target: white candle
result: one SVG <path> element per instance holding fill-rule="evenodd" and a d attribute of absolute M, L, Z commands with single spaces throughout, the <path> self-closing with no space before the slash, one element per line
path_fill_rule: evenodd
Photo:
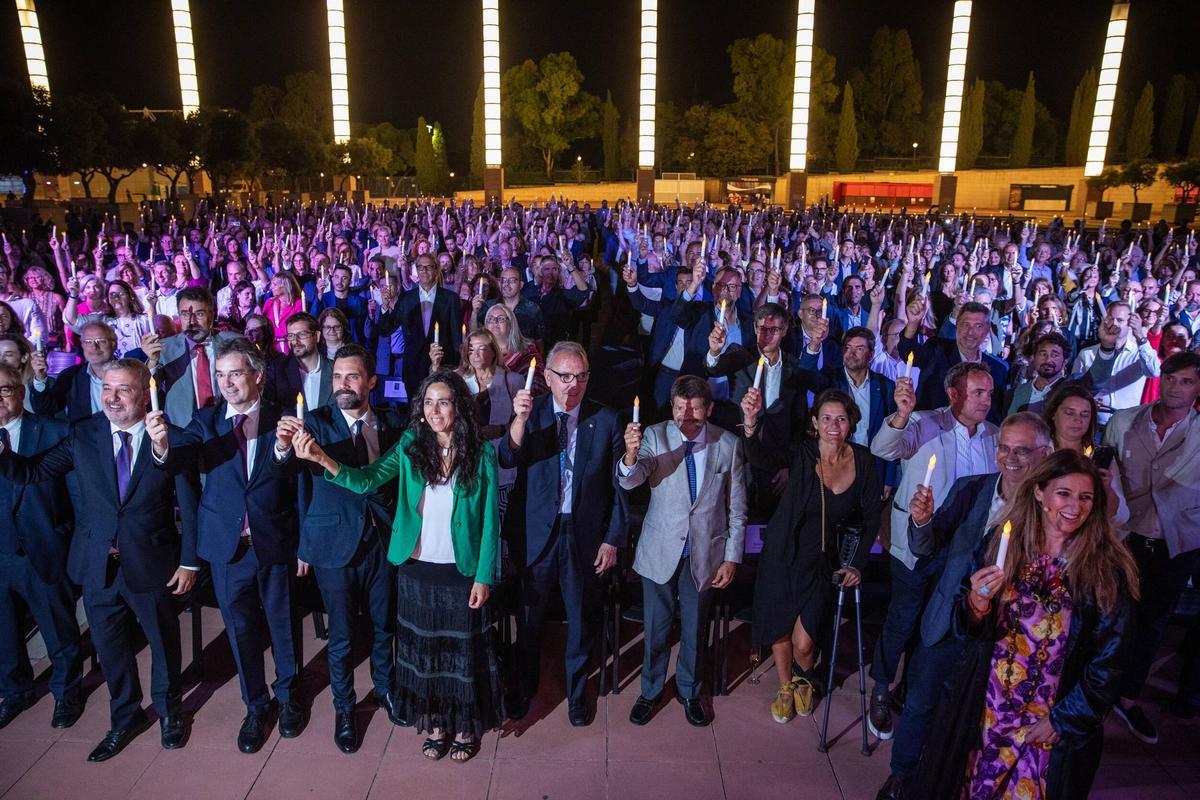
<path fill-rule="evenodd" d="M 932 488 L 931 479 L 936 465 L 937 459 L 936 455 L 931 455 L 929 459 L 926 473 L 922 485 Z"/>
<path fill-rule="evenodd" d="M 152 412 L 159 412 L 159 401 L 157 393 L 157 384 L 155 379 L 152 375 L 149 382 L 150 403 Z"/>
<path fill-rule="evenodd" d="M 633 416 L 632 420 L 634 424 L 640 424 L 640 400 L 636 395 L 633 402 Z"/>
<path fill-rule="evenodd" d="M 727 300 L 723 298 L 720 304 L 720 308 L 719 321 L 722 326 L 726 326 L 726 308 Z"/>
<path fill-rule="evenodd" d="M 822 298 L 822 307 L 821 314 L 822 318 L 827 318 L 827 298 Z"/>
<path fill-rule="evenodd" d="M 999 568 L 1004 569 L 1008 549 L 1011 535 L 1011 521 L 1006 521 L 1003 527 L 995 564 Z"/>
<path fill-rule="evenodd" d="M 303 392 L 299 392 L 296 397 L 296 418 L 302 422 L 304 419 L 304 407 L 305 405 Z"/>
<path fill-rule="evenodd" d="M 440 322 L 435 322 L 433 334 L 433 344 L 440 344 Z"/>
<path fill-rule="evenodd" d="M 531 391 L 537 363 L 537 358 L 532 358 L 526 377 L 524 390 L 527 392 Z"/>
<path fill-rule="evenodd" d="M 765 359 L 761 354 L 758 360 L 753 387 L 760 390 L 762 383 L 762 377 L 765 363 Z"/>

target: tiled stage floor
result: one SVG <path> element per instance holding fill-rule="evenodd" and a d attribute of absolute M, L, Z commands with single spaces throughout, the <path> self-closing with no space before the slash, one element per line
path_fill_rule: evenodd
<path fill-rule="evenodd" d="M 215 609 L 204 612 L 208 681 L 188 684 L 185 703 L 192 720 L 190 741 L 184 750 L 161 751 L 156 725 L 111 761 L 93 766 L 84 759 L 107 728 L 107 691 L 98 673 L 87 675 L 87 712 L 74 728 L 59 733 L 48 726 L 53 700 L 47 695 L 0 733 L 0 798 L 133 798 L 221 800 L 239 798 L 530 798 L 534 800 L 609 798 L 615 800 L 785 797 L 871 799 L 886 775 L 890 743 L 881 743 L 869 757 L 859 751 L 857 679 L 853 675 L 833 697 L 831 731 L 838 737 L 827 755 L 816 751 L 819 714 L 781 726 L 771 720 L 767 709 L 776 687 L 771 672 L 757 686 L 746 680 L 745 630 L 734 632 L 742 647 L 732 657 L 737 684 L 730 695 L 714 699 L 715 722 L 707 729 L 690 728 L 676 703 L 664 706 L 648 726 L 636 729 L 626 718 L 637 693 L 638 642 L 627 645 L 625 683 L 621 693 L 600 699 L 594 724 L 584 729 L 570 728 L 560 696 L 559 660 L 546 660 L 543 693 L 520 728 L 486 736 L 480 755 L 467 764 L 428 761 L 419 754 L 420 737 L 411 729 L 396 728 L 372 705 L 360 705 L 363 746 L 354 756 L 338 753 L 331 740 L 333 719 L 323 646 L 305 620 L 306 696 L 314 697 L 311 723 L 299 738 L 284 741 L 274 732 L 262 752 L 248 757 L 236 751 L 235 736 L 243 711 L 229 651 Z M 1160 726 L 1161 742 L 1155 746 L 1142 745 L 1111 719 L 1108 724 L 1105 756 L 1094 797 L 1115 800 L 1189 798 L 1200 788 L 1199 722 L 1181 723 L 1166 717 L 1155 704 L 1149 709 Z M 1166 658 L 1152 682 L 1158 699 L 1175 664 Z M 365 661 L 358 667 L 357 686 L 370 685 Z M 560 653 L 555 632 L 547 634 L 547 650 Z M 148 652 L 142 651 L 143 685 L 148 688 Z M 184 664 L 191 663 L 190 637 L 184 635 Z"/>

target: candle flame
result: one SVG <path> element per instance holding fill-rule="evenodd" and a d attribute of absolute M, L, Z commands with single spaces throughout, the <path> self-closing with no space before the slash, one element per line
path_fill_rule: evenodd
<path fill-rule="evenodd" d="M 907 357 L 906 363 L 910 370 L 913 364 L 914 354 L 915 351 L 910 351 Z"/>
<path fill-rule="evenodd" d="M 1009 537 L 1011 534 L 1012 525 L 1010 520 L 1006 520 L 1003 527 L 1002 532 L 1002 537 Z"/>
<path fill-rule="evenodd" d="M 935 467 L 937 460 L 936 453 L 930 456 L 928 464 L 928 469 L 932 471 Z"/>

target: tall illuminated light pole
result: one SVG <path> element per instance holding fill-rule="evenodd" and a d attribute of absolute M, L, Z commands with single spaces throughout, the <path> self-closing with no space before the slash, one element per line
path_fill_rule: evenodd
<path fill-rule="evenodd" d="M 810 114 L 810 100 L 815 12 L 815 0 L 798 0 L 792 111 L 787 199 L 789 208 L 803 208 L 806 202 L 808 129 Z"/>
<path fill-rule="evenodd" d="M 345 16 L 343 0 L 327 0 L 327 18 L 332 94 L 332 110 L 333 134 L 335 143 L 344 143 L 350 140 L 350 126 L 347 53 L 345 31 Z"/>
<path fill-rule="evenodd" d="M 189 0 L 171 0 L 173 21 L 181 95 L 182 113 L 186 116 L 199 110 L 199 93 Z"/>
<path fill-rule="evenodd" d="M 39 22 L 34 0 L 16 0 L 19 23 L 25 53 L 28 75 L 31 87 L 49 92 L 50 88 L 43 44 L 41 39 Z"/>
<path fill-rule="evenodd" d="M 502 156 L 500 62 L 499 0 L 482 0 L 482 28 L 485 154 L 484 183 L 484 202 L 502 201 L 504 188 Z"/>
<path fill-rule="evenodd" d="M 655 130 L 658 16 L 658 0 L 641 0 L 640 15 L 639 84 L 638 167 L 636 181 L 637 200 L 653 202 L 655 195 Z"/>
<path fill-rule="evenodd" d="M 1124 45 L 1130 5 L 1127 1 L 1113 4 L 1107 31 L 1103 59 L 1099 76 L 1091 129 L 1084 170 L 1084 177 L 1100 176 L 1104 168 L 1112 116 Z"/>
<path fill-rule="evenodd" d="M 956 171 L 963 97 L 965 86 L 965 71 L 969 42 L 972 0 L 957 0 L 954 5 L 941 139 L 938 162 L 938 175 L 935 182 L 934 195 L 937 205 L 946 211 L 953 211 L 956 197 L 957 179 Z"/>

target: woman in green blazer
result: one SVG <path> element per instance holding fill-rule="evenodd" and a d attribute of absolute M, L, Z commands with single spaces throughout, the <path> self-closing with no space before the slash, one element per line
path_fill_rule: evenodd
<path fill-rule="evenodd" d="M 363 469 L 342 465 L 330 458 L 306 431 L 292 439 L 296 455 L 324 467 L 326 479 L 355 492 L 367 493 L 392 480 L 398 480 L 398 498 L 388 557 L 397 566 L 397 659 L 393 691 L 398 712 L 427 734 L 421 750 L 435 761 L 449 753 L 452 761 L 466 761 L 477 753 L 482 732 L 498 727 L 504 717 L 500 680 L 485 603 L 498 573 L 499 528 L 497 462 L 494 448 L 482 439 L 472 396 L 463 379 L 452 371 L 437 371 L 423 381 L 413 401 L 409 428 L 393 448 Z"/>

